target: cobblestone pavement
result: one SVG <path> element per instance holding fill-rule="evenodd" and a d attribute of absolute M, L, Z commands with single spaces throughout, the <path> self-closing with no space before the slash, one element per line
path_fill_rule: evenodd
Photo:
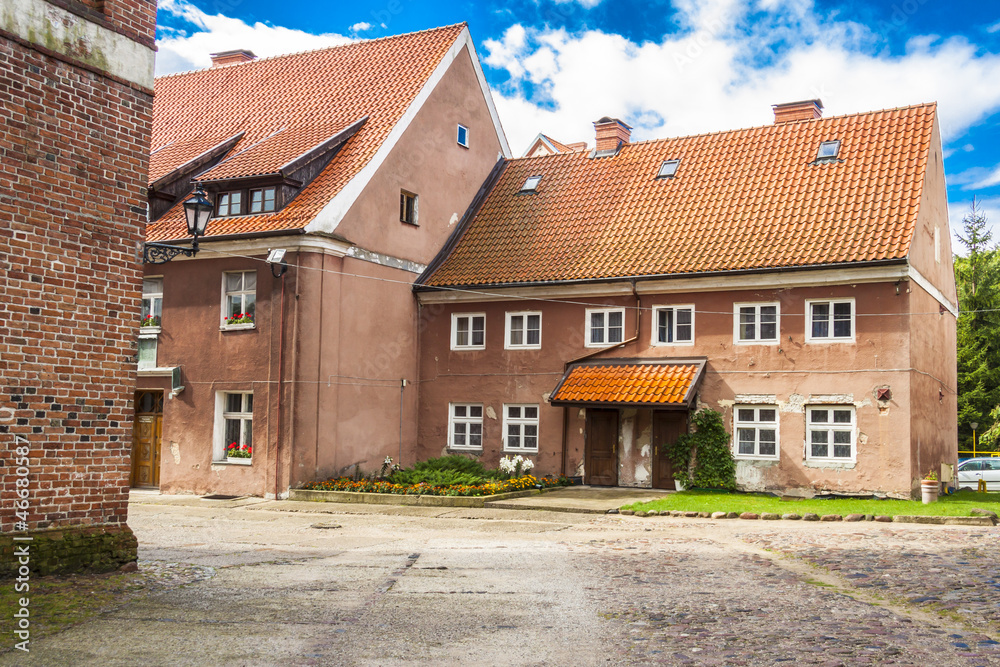
<path fill-rule="evenodd" d="M 775 522 L 583 515 L 488 509 L 407 508 L 263 502 L 246 505 L 211 505 L 196 501 L 132 505 L 129 523 L 141 541 L 140 570 L 150 584 L 146 597 L 127 600 L 99 617 L 32 644 L 31 655 L 0 654 L 0 665 L 201 665 L 649 665 L 882 665 L 1000 666 L 1000 528 Z"/>

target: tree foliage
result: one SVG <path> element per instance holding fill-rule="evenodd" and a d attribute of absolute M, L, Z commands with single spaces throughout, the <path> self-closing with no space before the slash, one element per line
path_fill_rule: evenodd
<path fill-rule="evenodd" d="M 714 410 L 705 408 L 696 413 L 692 419 L 695 431 L 681 435 L 671 447 L 668 453 L 674 472 L 674 478 L 689 488 L 718 488 L 732 490 L 736 488 L 735 470 L 736 466 L 730 447 L 730 437 L 725 428 L 721 413 Z"/>
<path fill-rule="evenodd" d="M 971 210 L 963 219 L 963 227 L 958 239 L 967 252 L 967 257 L 955 257 L 955 269 L 961 315 L 957 325 L 958 404 L 959 449 L 971 449 L 973 444 L 972 423 L 977 423 L 979 432 L 989 431 L 995 441 L 994 427 L 1000 415 L 996 409 L 1000 402 L 1000 313 L 996 312 L 1000 301 L 1000 260 L 988 221 L 977 201 L 973 200 Z"/>

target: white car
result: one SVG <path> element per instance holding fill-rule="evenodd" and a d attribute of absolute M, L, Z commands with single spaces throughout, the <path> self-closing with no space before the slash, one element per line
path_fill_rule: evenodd
<path fill-rule="evenodd" d="M 1000 457 L 983 458 L 975 458 L 964 461 L 959 464 L 957 470 L 958 487 L 976 490 L 980 479 L 985 479 L 988 492 L 1000 492 Z"/>

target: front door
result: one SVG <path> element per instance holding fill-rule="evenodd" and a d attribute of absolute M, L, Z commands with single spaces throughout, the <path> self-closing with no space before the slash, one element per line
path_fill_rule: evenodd
<path fill-rule="evenodd" d="M 619 423 L 618 410 L 587 409 L 586 456 L 585 468 L 586 472 L 586 483 L 591 485 L 608 486 L 616 486 L 618 482 L 617 450 Z"/>
<path fill-rule="evenodd" d="M 130 482 L 132 487 L 159 487 L 159 479 L 163 399 L 163 393 L 156 391 L 138 391 L 135 396 L 135 415 L 133 431 L 132 461 Z"/>
<path fill-rule="evenodd" d="M 687 418 L 684 412 L 654 412 L 652 419 L 652 439 L 653 451 L 652 460 L 653 466 L 652 483 L 654 488 L 671 490 L 675 489 L 672 467 L 667 452 L 669 446 L 675 442 L 679 436 L 687 431 Z"/>

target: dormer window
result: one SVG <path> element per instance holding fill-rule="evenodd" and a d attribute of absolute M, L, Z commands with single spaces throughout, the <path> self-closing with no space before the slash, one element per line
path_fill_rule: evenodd
<path fill-rule="evenodd" d="M 841 142 L 838 140 L 833 140 L 829 141 L 825 141 L 820 144 L 817 156 L 817 160 L 834 160 L 838 158 L 839 150 Z"/>
<path fill-rule="evenodd" d="M 657 179 L 674 178 L 680 163 L 680 159 L 672 159 L 663 161 L 657 175 Z"/>
<path fill-rule="evenodd" d="M 521 187 L 520 192 L 525 193 L 533 193 L 537 191 L 537 188 L 542 178 L 541 175 L 529 176 Z"/>
<path fill-rule="evenodd" d="M 221 217 L 226 216 L 236 216 L 241 214 L 242 191 L 220 192 L 217 197 L 217 215 Z"/>
<path fill-rule="evenodd" d="M 267 187 L 269 188 L 250 189 L 250 214 L 256 213 L 271 212 L 275 211 L 276 195 L 276 187 Z"/>

